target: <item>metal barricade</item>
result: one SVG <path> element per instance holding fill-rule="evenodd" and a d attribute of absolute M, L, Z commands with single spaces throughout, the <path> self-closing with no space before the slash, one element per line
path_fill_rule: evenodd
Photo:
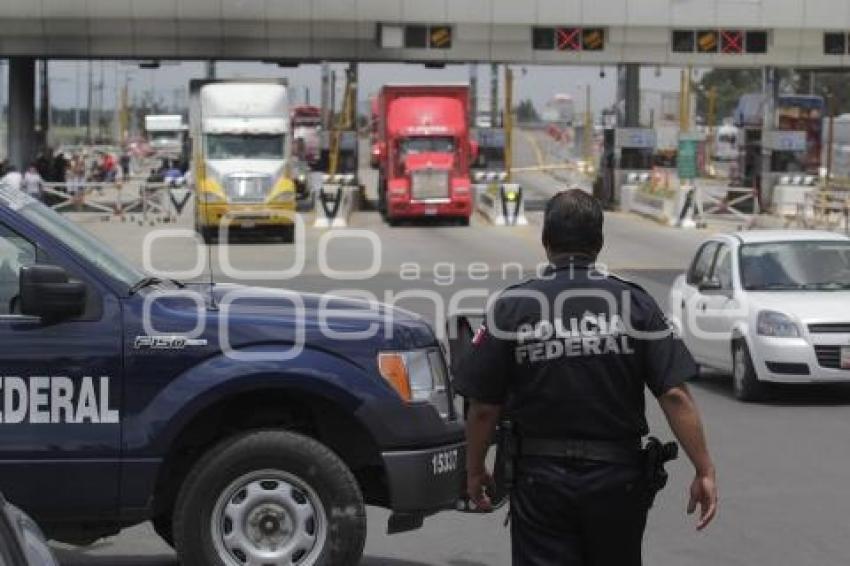
<path fill-rule="evenodd" d="M 850 235 L 850 188 L 826 188 L 806 196 L 805 201 L 797 205 L 797 214 L 786 222 L 786 227 L 795 226 L 806 229 L 818 228 L 835 231 L 843 229 L 844 233 Z"/>
<path fill-rule="evenodd" d="M 743 187 L 713 186 L 707 186 L 697 183 L 694 190 L 694 219 L 698 225 L 702 225 L 711 220 L 741 221 L 744 228 L 753 228 L 760 213 L 758 193 L 756 189 Z"/>
<path fill-rule="evenodd" d="M 137 205 L 137 200 L 125 184 L 110 182 L 84 182 L 48 183 L 43 183 L 42 194 L 44 202 L 54 210 L 61 213 L 72 213 L 81 217 L 87 217 L 104 221 L 120 216 Z"/>

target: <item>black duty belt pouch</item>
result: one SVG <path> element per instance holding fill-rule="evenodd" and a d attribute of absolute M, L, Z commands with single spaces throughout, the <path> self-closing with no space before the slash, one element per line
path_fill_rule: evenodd
<path fill-rule="evenodd" d="M 677 459 L 678 455 L 678 446 L 675 442 L 663 443 L 656 437 L 650 437 L 643 451 L 645 480 L 646 478 L 648 493 L 648 507 L 652 506 L 657 495 L 666 486 L 669 477 L 665 467 L 666 463 Z"/>

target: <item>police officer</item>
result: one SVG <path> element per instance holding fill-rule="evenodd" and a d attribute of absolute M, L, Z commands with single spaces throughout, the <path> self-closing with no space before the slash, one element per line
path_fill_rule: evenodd
<path fill-rule="evenodd" d="M 697 529 L 703 529 L 714 518 L 718 505 L 714 466 L 708 452 L 698 410 L 685 384 L 698 368 L 653 299 L 640 287 L 602 272 L 593 266 L 603 244 L 603 211 L 597 200 L 579 190 L 560 192 L 546 206 L 542 238 L 551 266 L 544 276 L 504 290 L 493 302 L 484 324 L 475 335 L 471 352 L 461 365 L 455 386 L 470 402 L 467 424 L 467 492 L 474 505 L 486 510 L 492 507 L 485 488 L 493 481 L 484 461 L 495 428 L 503 413 L 509 414 L 517 435 L 516 473 L 510 501 L 513 566 L 632 566 L 642 564 L 641 547 L 648 512 L 655 494 L 646 470 L 642 438 L 647 435 L 644 387 L 656 397 L 671 427 L 697 471 L 690 490 L 689 515 L 700 507 Z"/>

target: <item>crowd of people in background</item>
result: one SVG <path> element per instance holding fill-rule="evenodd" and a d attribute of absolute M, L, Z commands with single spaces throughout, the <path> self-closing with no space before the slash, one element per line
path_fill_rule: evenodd
<path fill-rule="evenodd" d="M 112 152 L 100 150 L 84 150 L 69 152 L 64 150 L 54 151 L 48 149 L 37 156 L 22 173 L 5 159 L 0 164 L 0 181 L 14 188 L 27 192 L 30 196 L 46 202 L 52 200 L 49 193 L 45 191 L 46 184 L 53 184 L 55 191 L 73 196 L 82 196 L 86 188 L 94 183 L 121 183 L 125 178 L 130 167 L 130 156 L 125 154 L 118 156 Z"/>

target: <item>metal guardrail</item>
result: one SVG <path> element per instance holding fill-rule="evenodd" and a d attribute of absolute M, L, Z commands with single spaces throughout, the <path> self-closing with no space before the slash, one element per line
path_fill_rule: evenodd
<path fill-rule="evenodd" d="M 691 195 L 692 203 L 685 202 L 680 220 L 686 220 L 688 210 L 692 208 L 694 222 L 698 225 L 703 225 L 709 220 L 738 220 L 742 222 L 742 227 L 748 229 L 755 226 L 760 210 L 758 191 L 752 188 L 719 186 L 715 187 L 706 187 L 696 183 Z"/>
<path fill-rule="evenodd" d="M 191 197 L 191 189 L 163 183 L 133 182 L 129 183 L 87 182 L 79 185 L 75 183 L 44 183 L 42 192 L 45 202 L 55 211 L 93 220 L 108 221 L 112 220 L 133 221 L 143 224 L 149 224 L 173 222 L 179 217 Z"/>

